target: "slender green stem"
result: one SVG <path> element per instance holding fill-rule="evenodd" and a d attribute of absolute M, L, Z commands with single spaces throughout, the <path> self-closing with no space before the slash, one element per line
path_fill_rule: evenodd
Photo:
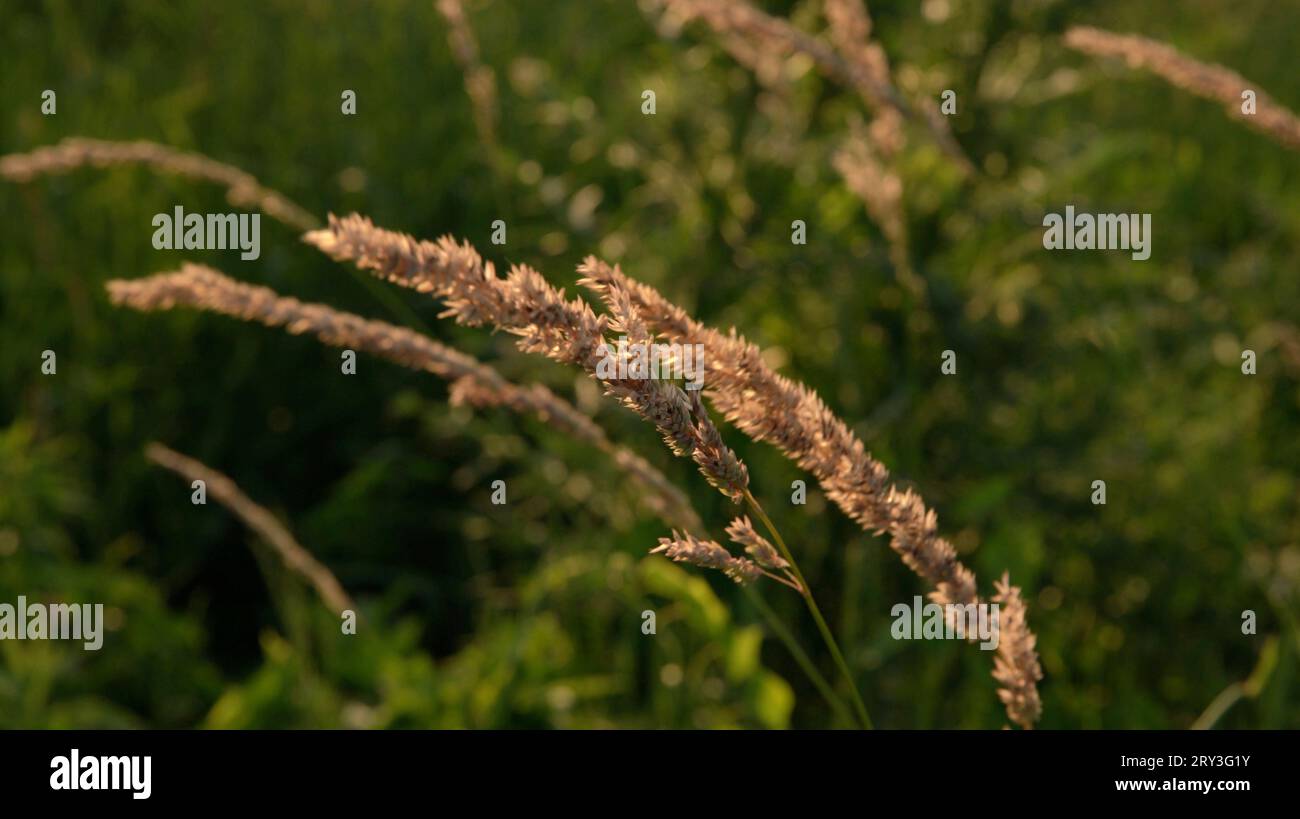
<path fill-rule="evenodd" d="M 1207 730 L 1213 728 L 1222 716 L 1246 694 L 1244 688 L 1240 683 L 1234 682 L 1217 695 L 1207 708 L 1193 724 L 1190 730 Z"/>
<path fill-rule="evenodd" d="M 745 495 L 747 502 L 775 540 L 782 555 L 788 563 L 802 589 L 801 593 L 809 610 L 815 621 L 822 636 L 849 688 L 857 715 L 864 728 L 869 729 L 873 727 L 869 714 L 854 682 L 852 674 L 846 661 L 825 620 L 797 563 L 785 542 L 762 507 L 747 489 Z"/>
<path fill-rule="evenodd" d="M 836 711 L 840 718 L 850 722 L 854 721 L 854 716 L 826 679 L 817 669 L 812 661 L 794 636 L 756 590 L 751 585 L 743 585 L 742 588 L 767 622 L 770 629 L 786 647 L 806 675 L 829 705 Z"/>

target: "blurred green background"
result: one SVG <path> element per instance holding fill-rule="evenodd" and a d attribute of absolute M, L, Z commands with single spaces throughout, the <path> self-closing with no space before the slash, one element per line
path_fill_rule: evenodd
<path fill-rule="evenodd" d="M 913 0 L 869 3 L 900 88 L 913 98 L 958 92 L 954 132 L 983 173 L 966 182 L 918 131 L 900 157 L 914 265 L 930 287 L 920 302 L 898 288 L 884 239 L 829 162 L 861 102 L 794 59 L 780 88 L 765 89 L 699 24 L 667 37 L 634 1 L 466 0 L 484 60 L 495 71 L 500 107 L 496 145 L 483 141 L 433 2 L 2 2 L 0 154 L 28 150 L 70 136 L 155 140 L 239 166 L 319 215 L 360 211 L 392 230 L 467 238 L 498 263 L 528 262 L 574 293 L 575 264 L 589 252 L 617 262 L 715 326 L 741 328 L 783 372 L 813 386 L 894 473 L 930 502 L 987 594 L 1004 569 L 1024 588 L 1045 671 L 1043 728 L 1184 728 L 1274 647 L 1252 693 L 1218 722 L 1225 727 L 1300 727 L 1296 615 L 1300 577 L 1300 169 L 1295 156 L 1163 81 L 1066 50 L 1058 37 L 1072 23 L 1146 34 L 1236 69 L 1293 109 L 1300 108 L 1295 42 L 1300 5 L 1264 0 L 1178 3 Z M 0 641 L 0 727 L 822 727 L 839 724 L 743 593 L 723 577 L 645 555 L 667 527 L 641 511 L 635 490 L 607 458 L 528 417 L 450 407 L 441 381 L 363 356 L 356 376 L 341 376 L 338 351 L 301 337 L 192 312 L 146 315 L 111 307 L 101 284 L 199 261 L 290 295 L 421 328 L 492 363 L 518 382 L 544 381 L 687 490 L 717 539 L 734 510 L 685 461 L 672 459 L 652 429 L 566 368 L 515 352 L 508 338 L 439 322 L 436 302 L 396 288 L 375 288 L 264 217 L 261 259 L 241 263 L 236 252 L 154 251 L 150 218 L 160 211 L 230 211 L 216 186 L 120 167 L 0 185 L 0 601 L 27 597 L 106 603 L 110 630 L 99 653 L 56 642 Z M 988 654 L 960 642 L 892 641 L 889 608 L 926 590 L 881 539 L 865 534 L 810 486 L 807 506 L 789 503 L 791 480 L 808 478 L 776 452 L 724 426 L 828 614 L 878 727 L 1002 727 Z M 141 457 L 154 438 L 206 462 L 277 513 L 361 603 L 365 621 L 357 637 L 340 637 L 337 620 L 220 505 L 191 506 L 188 486 Z M 1041 216 L 1069 204 L 1082 211 L 1153 213 L 1153 254 L 1043 251 Z M 830 677 L 834 670 L 798 597 L 770 583 L 759 588 Z M 810 32 L 824 29 L 819 0 L 761 3 Z M 957 377 L 939 375 L 942 350 L 958 352 Z M 489 244 L 492 220 L 507 220 L 507 246 Z M 357 116 L 340 115 L 341 90 L 357 91 Z M 807 221 L 808 244 L 790 244 L 791 220 Z M 57 115 L 41 116 L 40 93 L 57 90 Z M 1258 352 L 1258 375 L 1239 372 L 1244 348 Z M 58 352 L 57 376 L 39 373 L 44 349 Z M 490 504 L 494 479 L 508 482 L 509 504 Z M 657 115 L 641 114 L 642 90 L 657 91 Z M 1241 634 L 1244 609 L 1258 613 L 1258 635 Z M 640 633 L 644 609 L 657 611 L 658 634 Z M 1095 479 L 1107 481 L 1107 505 L 1089 503 Z"/>

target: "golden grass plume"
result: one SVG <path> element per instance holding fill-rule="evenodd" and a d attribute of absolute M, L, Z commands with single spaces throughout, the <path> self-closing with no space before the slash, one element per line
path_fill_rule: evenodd
<path fill-rule="evenodd" d="M 1089 26 L 1075 26 L 1065 33 L 1064 42 L 1068 47 L 1095 57 L 1120 57 L 1131 67 L 1148 71 L 1160 77 L 1172 85 L 1222 105 L 1229 116 L 1267 135 L 1280 144 L 1294 150 L 1300 150 L 1300 117 L 1273 99 L 1258 86 L 1228 67 L 1196 60 L 1165 43 L 1137 35 L 1120 34 Z M 1243 93 L 1247 89 L 1255 92 L 1256 113 L 1248 114 L 1243 111 Z"/>
<path fill-rule="evenodd" d="M 114 304 L 144 311 L 157 311 L 183 306 L 285 329 L 292 334 L 311 334 L 325 344 L 367 352 L 414 370 L 430 372 L 451 382 L 451 401 L 478 407 L 499 405 L 521 413 L 531 413 L 574 438 L 606 452 L 644 491 L 641 495 L 648 507 L 671 525 L 699 531 L 703 525 L 685 495 L 658 470 L 638 455 L 614 444 L 590 417 L 540 384 L 519 387 L 491 367 L 466 354 L 446 346 L 415 331 L 347 313 L 322 304 L 307 303 L 279 295 L 268 288 L 237 282 L 208 267 L 186 263 L 180 270 L 136 280 L 112 280 L 105 285 Z"/>
<path fill-rule="evenodd" d="M 84 167 L 104 168 L 109 166 L 135 164 L 149 167 L 157 172 L 213 182 L 226 188 L 228 202 L 233 206 L 257 209 L 296 230 L 305 231 L 320 226 L 317 218 L 279 192 L 261 185 L 256 178 L 244 171 L 201 154 L 184 152 L 161 144 L 142 140 L 127 142 L 71 137 L 51 146 L 44 146 L 27 153 L 10 154 L 0 157 L 0 177 L 19 182 L 26 182 L 40 175 L 64 173 Z"/>
<path fill-rule="evenodd" d="M 758 349 L 733 331 L 728 336 L 698 323 L 651 288 L 633 280 L 591 256 L 581 264 L 582 282 L 598 294 L 615 314 L 628 313 L 648 332 L 678 343 L 703 344 L 707 351 L 705 389 L 724 416 L 754 440 L 771 443 L 819 480 L 828 497 L 866 530 L 891 535 L 891 545 L 907 565 L 935 588 L 930 598 L 938 603 L 980 603 L 974 575 L 959 560 L 951 544 L 937 533 L 937 516 L 914 491 L 891 485 L 887 468 L 868 453 L 862 443 L 813 391 L 774 372 L 764 363 Z M 370 220 L 355 214 L 341 218 L 331 216 L 327 228 L 307 234 L 304 239 L 337 260 L 348 261 L 385 279 L 440 297 L 448 306 L 444 314 L 466 324 L 494 326 L 520 336 L 520 348 L 594 371 L 597 347 L 608 323 L 580 299 L 567 300 L 531 267 L 515 265 L 504 280 L 469 246 L 444 237 L 433 243 L 376 227 Z M 1001 638 L 1018 649 L 1005 657 L 1012 671 L 998 674 L 999 683 L 1015 682 L 1011 697 L 1023 705 L 1008 714 L 1026 728 L 1036 719 L 1037 682 L 1041 677 L 1032 634 L 1022 616 L 1006 618 Z M 684 455 L 696 450 L 709 435 L 688 421 L 689 403 L 619 392 L 643 386 L 613 384 L 606 388 L 657 426 L 671 448 Z M 724 485 L 735 476 L 714 473 L 709 480 Z M 689 543 L 677 547 L 683 555 L 697 547 Z M 695 457 L 703 472 L 712 465 Z"/>

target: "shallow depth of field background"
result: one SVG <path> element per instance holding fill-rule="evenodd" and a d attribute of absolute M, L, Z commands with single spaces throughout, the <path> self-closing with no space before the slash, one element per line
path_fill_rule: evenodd
<path fill-rule="evenodd" d="M 1043 728 L 1187 728 L 1223 688 L 1252 675 L 1270 643 L 1277 652 L 1259 696 L 1237 704 L 1220 726 L 1300 728 L 1296 614 L 1300 593 L 1300 177 L 1298 157 L 1162 81 L 1065 50 L 1058 36 L 1071 23 L 1146 34 L 1236 69 L 1294 110 L 1300 107 L 1294 47 L 1300 6 L 1260 0 L 1164 4 L 875 0 L 870 6 L 899 83 L 913 97 L 957 90 L 956 135 L 984 173 L 967 185 L 918 131 L 902 157 L 912 252 L 932 295 L 918 304 L 897 287 L 882 237 L 831 168 L 830 156 L 861 104 L 795 59 L 783 90 L 762 89 L 702 25 L 665 40 L 633 2 L 468 1 L 468 13 L 500 91 L 499 146 L 483 145 L 433 2 L 0 2 L 0 153 L 23 151 L 72 135 L 158 141 L 238 165 L 319 215 L 360 211 L 393 230 L 466 237 L 497 263 L 528 262 L 574 293 L 575 264 L 589 252 L 617 262 L 715 326 L 741 328 L 783 372 L 812 385 L 904 483 L 920 490 L 988 594 L 1004 568 L 1024 588 L 1045 671 Z M 261 259 L 241 262 L 236 252 L 154 251 L 150 218 L 159 211 L 230 211 L 217 187 L 124 167 L 0 185 L 0 594 L 107 604 L 111 630 L 98 654 L 65 643 L 0 641 L 0 727 L 726 727 L 834 725 L 831 713 L 742 593 L 721 576 L 645 555 L 664 530 L 609 460 L 529 417 L 448 407 L 443 382 L 362 356 L 357 376 L 340 375 L 338 351 L 303 338 L 196 312 L 146 315 L 110 307 L 101 284 L 201 261 L 243 280 L 428 331 L 494 364 L 518 382 L 541 381 L 592 412 L 613 438 L 646 456 L 689 493 L 717 539 L 733 510 L 684 460 L 673 460 L 650 426 L 597 394 L 575 371 L 515 352 L 509 338 L 438 321 L 436 302 L 398 288 L 375 288 L 264 216 Z M 860 531 L 810 485 L 807 506 L 789 504 L 791 480 L 808 478 L 776 452 L 720 424 L 796 553 L 848 656 L 876 723 L 884 727 L 1002 727 L 988 655 L 962 643 L 891 640 L 889 608 L 926 591 L 881 539 Z M 209 463 L 277 513 L 361 602 L 365 621 L 354 638 L 219 505 L 191 506 L 188 486 L 140 455 L 153 438 Z M 1041 216 L 1069 204 L 1084 212 L 1151 212 L 1153 255 L 1042 250 Z M 830 677 L 833 669 L 797 596 L 771 583 L 760 588 Z M 817 1 L 761 3 L 813 32 L 824 28 Z M 958 352 L 958 375 L 939 375 L 942 350 Z M 508 246 L 490 245 L 490 223 L 507 220 Z M 39 114 L 43 89 L 58 91 L 57 116 Z M 358 115 L 340 115 L 341 90 L 357 91 Z M 43 349 L 58 352 L 58 375 L 39 374 Z M 507 481 L 509 505 L 490 504 L 492 480 Z M 1089 503 L 1093 479 L 1108 482 L 1108 505 Z M 807 221 L 808 244 L 790 244 L 791 220 Z M 1243 348 L 1260 356 L 1255 377 L 1240 374 Z M 658 635 L 641 635 L 642 610 L 658 612 Z M 645 88 L 657 91 L 657 116 L 639 112 Z M 1258 635 L 1241 635 L 1244 609 L 1257 612 Z"/>

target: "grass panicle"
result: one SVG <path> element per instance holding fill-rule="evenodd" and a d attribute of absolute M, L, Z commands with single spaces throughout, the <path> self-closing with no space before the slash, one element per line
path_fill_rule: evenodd
<path fill-rule="evenodd" d="M 532 414 L 576 439 L 606 452 L 644 491 L 642 495 L 648 507 L 672 525 L 698 531 L 703 525 L 685 495 L 657 469 L 635 453 L 615 445 L 590 417 L 542 385 L 518 386 L 481 361 L 414 331 L 340 311 L 323 304 L 306 303 L 276 294 L 271 289 L 235 281 L 204 265 L 186 264 L 181 270 L 137 280 L 113 280 L 105 285 L 114 304 L 148 312 L 185 306 L 284 329 L 293 334 L 309 334 L 328 345 L 364 351 L 414 370 L 430 372 L 451 382 L 451 401 L 477 407 L 494 406 Z"/>
<path fill-rule="evenodd" d="M 723 38 L 733 56 L 746 53 L 757 55 L 801 54 L 810 59 L 820 72 L 859 95 L 868 107 L 878 113 L 890 108 L 898 118 L 919 123 L 943 152 L 966 174 L 973 172 L 973 167 L 937 110 L 931 114 L 908 103 L 891 80 L 883 51 L 878 45 L 864 41 L 870 30 L 869 17 L 859 1 L 855 10 L 844 3 L 828 5 L 827 13 L 832 16 L 832 37 L 846 44 L 849 57 L 822 39 L 801 30 L 786 20 L 766 13 L 744 0 L 664 0 L 672 31 L 693 20 L 701 20 Z M 743 48 L 735 45 L 736 40 L 744 43 Z"/>
<path fill-rule="evenodd" d="M 498 109 L 496 79 L 494 71 L 482 61 L 477 40 L 461 0 L 436 0 L 435 7 L 448 24 L 448 42 L 453 58 L 463 71 L 466 92 L 471 102 L 472 112 L 477 131 L 485 146 L 494 151 L 497 144 L 497 127 Z"/>
<path fill-rule="evenodd" d="M 1132 68 L 1149 71 L 1176 87 L 1222 105 L 1229 116 L 1267 135 L 1280 144 L 1293 150 L 1300 150 L 1300 117 L 1276 101 L 1255 84 L 1228 67 L 1196 60 L 1165 43 L 1142 36 L 1116 33 L 1088 26 L 1075 26 L 1065 33 L 1064 42 L 1068 47 L 1095 57 L 1120 57 Z M 1248 114 L 1243 111 L 1243 91 L 1255 91 L 1256 113 Z"/>
<path fill-rule="evenodd" d="M 157 172 L 213 182 L 226 188 L 227 201 L 234 207 L 256 209 L 298 231 L 312 230 L 321 224 L 317 218 L 279 192 L 261 185 L 256 178 L 244 171 L 201 154 L 184 152 L 161 144 L 142 140 L 127 142 L 71 137 L 51 146 L 41 147 L 27 153 L 8 154 L 0 158 L 0 177 L 17 182 L 25 182 L 42 175 L 64 173 L 86 167 L 103 168 L 120 165 L 144 165 Z"/>
<path fill-rule="evenodd" d="M 892 485 L 888 468 L 872 456 L 849 427 L 826 406 L 816 392 L 773 371 L 764 361 L 758 348 L 736 333 L 723 334 L 700 323 L 649 286 L 630 279 L 617 268 L 596 261 L 589 265 L 584 281 L 601 296 L 617 291 L 630 294 L 649 327 L 673 343 L 703 343 L 710 354 L 706 360 L 705 389 L 713 404 L 728 421 L 755 440 L 773 444 L 797 464 L 817 477 L 828 498 L 868 532 L 890 534 L 890 544 L 906 565 L 932 586 L 931 598 L 935 603 L 979 604 L 975 575 L 961 563 L 952 544 L 938 534 L 937 516 L 913 490 Z M 1016 669 L 1017 698 L 1037 701 L 1036 683 L 1041 676 L 1031 634 L 1025 624 L 1021 650 L 1007 657 Z"/>

